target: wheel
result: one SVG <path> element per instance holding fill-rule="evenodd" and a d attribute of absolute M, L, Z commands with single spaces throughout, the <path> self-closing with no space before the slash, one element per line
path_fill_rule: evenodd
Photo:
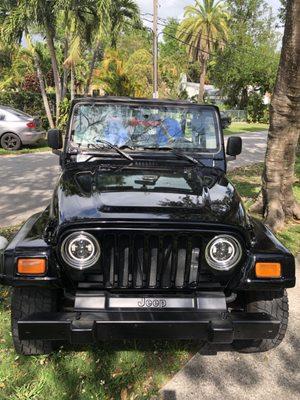
<path fill-rule="evenodd" d="M 33 313 L 42 312 L 53 312 L 57 311 L 57 291 L 48 289 L 44 289 L 31 287 L 32 288 L 27 287 L 25 288 L 14 288 L 12 292 L 11 305 L 11 320 L 12 334 L 14 346 L 17 353 L 25 355 L 35 355 L 48 354 L 55 350 L 55 342 L 44 340 L 19 340 L 17 321 L 23 319 Z"/>
<path fill-rule="evenodd" d="M 289 312 L 288 301 L 286 290 L 279 292 L 250 292 L 247 297 L 246 312 L 264 312 L 271 315 L 280 321 L 280 326 L 278 334 L 274 339 L 248 340 L 237 340 L 233 342 L 233 347 L 237 350 L 243 353 L 249 353 L 264 352 L 272 349 L 278 346 L 284 338 L 287 329 Z"/>
<path fill-rule="evenodd" d="M 2 135 L 1 140 L 1 147 L 7 150 L 17 150 L 21 148 L 21 144 L 22 144 L 20 139 L 16 134 L 12 133 L 6 133 Z"/>

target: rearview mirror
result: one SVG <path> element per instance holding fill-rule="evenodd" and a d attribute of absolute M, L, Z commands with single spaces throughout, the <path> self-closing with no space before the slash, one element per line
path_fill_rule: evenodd
<path fill-rule="evenodd" d="M 241 138 L 236 136 L 233 136 L 228 138 L 226 149 L 226 154 L 230 156 L 236 156 L 240 154 L 242 150 L 242 140 Z"/>
<path fill-rule="evenodd" d="M 53 149 L 54 150 L 58 150 L 62 148 L 63 144 L 62 138 L 62 134 L 60 130 L 56 129 L 52 129 L 48 131 L 48 133 L 47 138 L 49 147 Z"/>

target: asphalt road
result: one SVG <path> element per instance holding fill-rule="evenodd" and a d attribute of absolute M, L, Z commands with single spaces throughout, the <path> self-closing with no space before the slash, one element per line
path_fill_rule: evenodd
<path fill-rule="evenodd" d="M 58 157 L 50 153 L 34 153 L 15 156 L 0 156 L 0 222 L 0 226 L 16 225 L 24 221 L 34 213 L 44 209 L 48 204 L 51 197 L 53 188 L 59 174 Z M 239 166 L 263 161 L 266 143 L 266 132 L 258 132 L 256 133 L 248 133 L 241 136 L 243 140 L 243 151 L 236 161 L 232 161 L 228 163 L 228 168 L 232 169 Z"/>
<path fill-rule="evenodd" d="M 162 388 L 159 399 L 164 400 L 258 400 L 264 399 L 271 400 L 281 400 L 285 399 L 294 400 L 300 399 L 300 270 L 300 257 L 298 257 L 297 276 L 297 287 L 288 290 L 290 310 L 290 315 L 287 335 L 283 342 L 277 348 L 265 353 L 249 354 L 241 354 L 233 351 L 230 346 L 220 346 L 206 345 L 192 358 L 178 374 Z"/>

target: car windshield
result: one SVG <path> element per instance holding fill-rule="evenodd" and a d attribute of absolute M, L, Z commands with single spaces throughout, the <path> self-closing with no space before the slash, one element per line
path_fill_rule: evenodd
<path fill-rule="evenodd" d="M 155 105 L 101 104 L 78 103 L 74 108 L 73 117 L 71 124 L 71 143 L 82 148 L 95 147 L 105 147 L 105 142 L 121 148 L 127 146 L 134 149 L 143 148 L 151 149 L 178 148 L 208 152 L 216 152 L 219 146 L 219 133 L 215 109 L 210 107 L 190 105 L 183 106 Z"/>

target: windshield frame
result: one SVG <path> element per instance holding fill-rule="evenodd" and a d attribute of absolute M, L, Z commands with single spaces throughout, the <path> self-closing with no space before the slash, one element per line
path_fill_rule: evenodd
<path fill-rule="evenodd" d="M 217 147 L 211 150 L 207 149 L 193 148 L 180 148 L 175 147 L 171 150 L 181 150 L 189 154 L 206 155 L 212 157 L 223 152 L 223 138 L 218 107 L 207 104 L 200 104 L 178 101 L 142 99 L 122 99 L 117 97 L 115 98 L 100 98 L 80 99 L 74 100 L 67 128 L 67 132 L 65 146 L 65 152 L 77 150 L 80 146 L 76 146 L 72 140 L 72 129 L 75 111 L 82 105 L 99 105 L 107 106 L 111 105 L 128 106 L 141 106 L 157 108 L 162 107 L 178 108 L 199 110 L 208 109 L 214 113 L 215 122 Z M 129 153 L 151 153 L 155 154 L 166 152 L 167 149 L 155 147 L 143 148 L 143 146 L 125 150 Z M 109 152 L 113 152 L 110 148 L 103 147 L 100 151 Z M 83 150 L 88 150 L 88 148 L 80 148 Z"/>

